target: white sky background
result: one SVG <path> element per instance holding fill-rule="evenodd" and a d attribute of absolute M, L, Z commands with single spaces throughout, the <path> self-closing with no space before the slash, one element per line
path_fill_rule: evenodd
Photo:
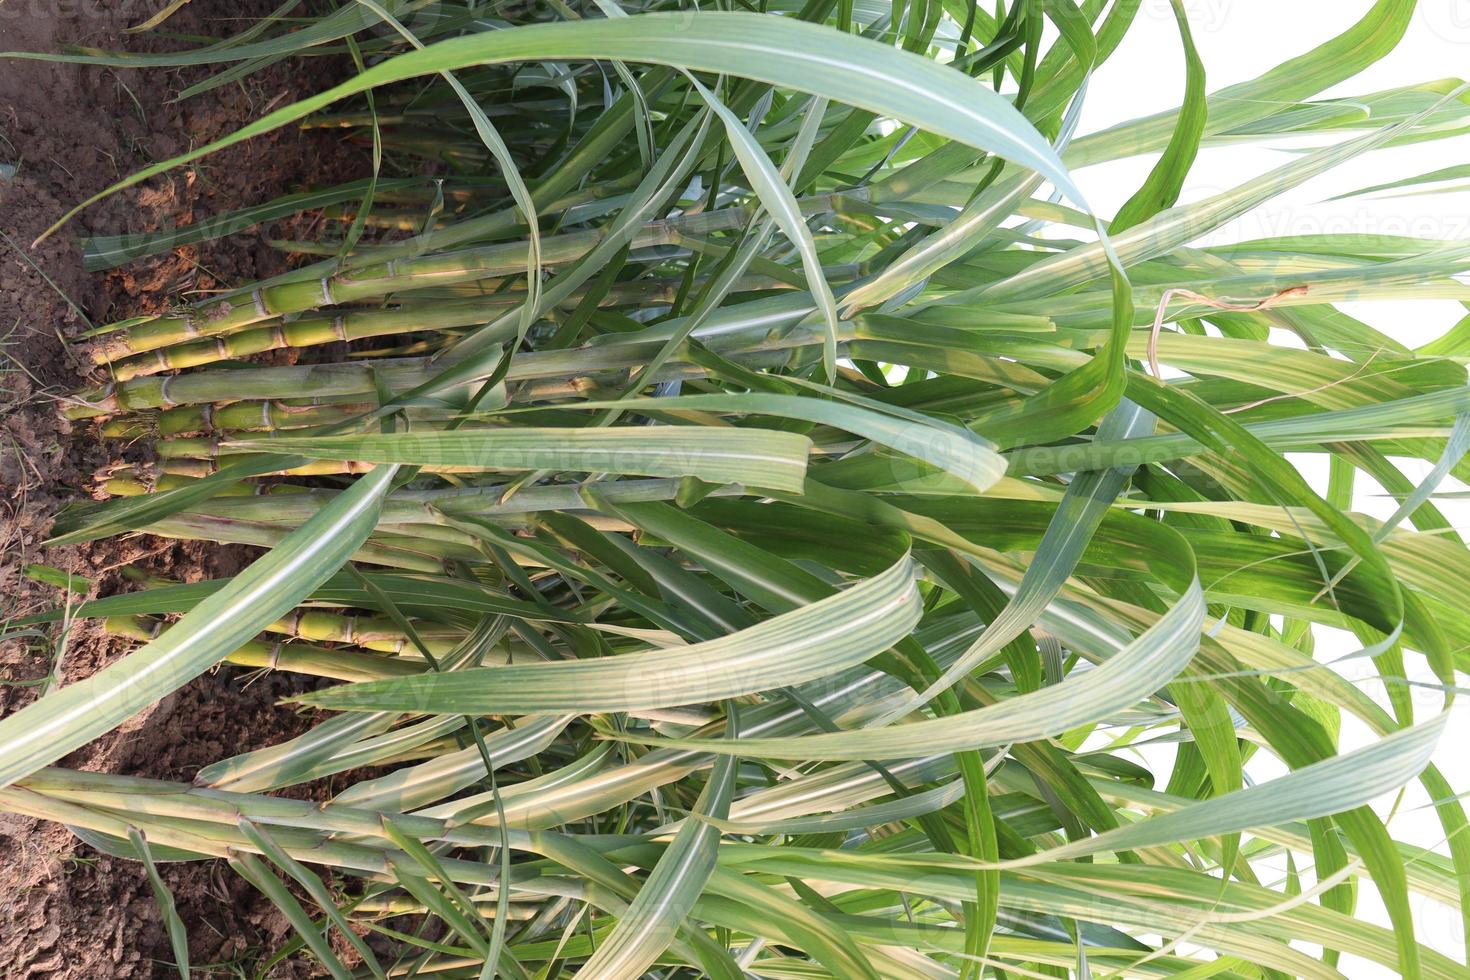
<path fill-rule="evenodd" d="M 1363 198 L 1323 203 L 1333 195 L 1470 161 L 1470 140 L 1462 138 L 1373 152 L 1277 198 L 1210 237 L 1212 243 L 1278 235 L 1342 232 L 1409 234 L 1427 238 L 1470 239 L 1470 193 Z M 1184 0 L 1211 91 L 1251 78 L 1347 29 L 1373 5 L 1360 0 Z M 1177 106 L 1182 98 L 1184 68 L 1178 33 L 1168 0 L 1145 0 L 1134 27 L 1118 51 L 1093 79 L 1078 133 L 1090 133 L 1130 119 Z M 1422 0 L 1406 39 L 1390 56 L 1326 95 L 1347 96 L 1470 74 L 1470 0 Z M 1412 348 L 1439 336 L 1466 314 L 1464 306 L 1444 300 L 1342 304 L 1344 310 Z M 1287 153 L 1260 146 L 1204 149 L 1186 185 L 1182 201 L 1197 201 L 1287 161 Z M 1154 163 L 1150 156 L 1080 170 L 1073 175 L 1098 213 L 1111 214 L 1136 190 Z M 1435 760 L 1456 790 L 1470 790 L 1470 711 L 1461 699 Z M 1395 838 L 1426 845 L 1442 841 L 1443 831 L 1418 784 L 1399 803 L 1388 828 Z M 1451 910 L 1414 898 L 1421 940 L 1459 959 L 1464 947 L 1459 917 Z M 1386 518 L 1396 506 L 1375 483 L 1359 473 L 1354 509 Z M 1319 628 L 1316 656 L 1326 661 L 1360 649 L 1351 634 Z M 1337 667 L 1381 703 L 1386 703 L 1370 662 L 1358 658 Z M 1339 969 L 1354 980 L 1398 975 L 1377 965 L 1345 956 Z M 1461 533 L 1470 532 L 1470 500 L 1446 500 L 1438 505 Z M 1361 888 L 1358 914 L 1387 926 L 1387 916 L 1370 886 Z M 1325 457 L 1293 457 L 1319 490 L 1326 491 Z M 1281 774 L 1285 769 L 1264 753 L 1253 760 L 1247 772 L 1258 782 Z M 1343 750 L 1369 743 L 1373 737 L 1362 724 L 1344 719 Z M 1422 689 L 1415 696 L 1416 717 L 1423 721 L 1440 708 L 1440 694 Z M 1431 468 L 1427 462 L 1399 461 L 1416 483 Z M 1391 796 L 1375 805 L 1380 814 L 1389 815 L 1397 801 Z M 1419 657 L 1410 676 L 1430 678 Z M 1162 748 L 1157 762 L 1167 763 L 1173 749 Z M 1441 489 L 1465 489 L 1451 479 Z"/>

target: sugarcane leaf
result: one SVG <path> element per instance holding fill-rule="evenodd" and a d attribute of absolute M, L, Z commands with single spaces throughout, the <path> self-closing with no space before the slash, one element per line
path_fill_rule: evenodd
<path fill-rule="evenodd" d="M 651 413 L 668 412 L 677 413 L 681 410 L 750 413 L 804 420 L 835 426 L 894 450 L 925 461 L 963 481 L 979 493 L 989 489 L 1002 474 L 1004 466 L 992 445 L 979 435 L 939 419 L 851 396 L 835 400 L 763 392 L 744 394 L 680 395 L 655 399 L 643 398 L 572 403 L 558 408 L 593 409 L 620 407 Z"/>
<path fill-rule="evenodd" d="M 325 720 L 304 734 L 285 742 L 222 759 L 203 767 L 196 775 L 196 782 L 202 785 L 244 792 L 255 792 L 290 783 L 298 773 L 308 772 L 315 765 L 332 756 L 361 737 L 369 737 L 387 730 L 397 720 L 397 715 L 344 714 Z"/>
<path fill-rule="evenodd" d="M 902 638 L 919 618 L 919 600 L 907 555 L 883 573 L 832 596 L 725 637 L 669 650 L 627 654 L 618 657 L 470 669 L 390 681 L 344 686 L 300 696 L 301 701 L 346 710 L 405 710 L 441 713 L 586 713 L 647 709 L 704 702 L 813 680 L 871 658 Z"/>
<path fill-rule="evenodd" d="M 47 544 L 51 546 L 62 546 L 90 541 L 147 526 L 196 505 L 244 479 L 294 465 L 292 459 L 273 456 L 259 456 L 234 462 L 187 486 L 137 497 L 117 498 L 79 512 L 76 519 L 59 519 Z"/>
<path fill-rule="evenodd" d="M 664 426 L 634 429 L 620 428 L 589 429 L 543 428 L 409 432 L 386 435 L 351 435 L 312 437 L 281 437 L 272 444 L 314 459 L 342 459 L 478 469 L 521 470 L 549 469 L 659 476 L 692 476 L 714 483 L 739 483 L 762 488 L 799 492 L 805 473 L 810 442 L 798 434 L 756 429 L 720 429 Z"/>
<path fill-rule="evenodd" d="M 727 815 L 735 785 L 736 760 L 726 757 L 716 763 L 687 824 L 678 832 L 607 939 L 581 969 L 589 977 L 641 977 L 670 944 L 704 888 L 716 864 L 720 832 L 708 819 L 717 820 Z"/>
<path fill-rule="evenodd" d="M 103 734 L 214 665 L 324 582 L 370 533 L 396 467 L 378 467 L 219 592 L 205 599 L 162 636 L 86 679 L 63 687 L 0 721 L 0 785 L 7 785 Z"/>
<path fill-rule="evenodd" d="M 1035 622 L 1043 608 L 1055 597 L 1072 574 L 1092 535 L 1131 474 L 1127 467 L 1078 473 L 1072 480 L 1011 601 L 990 621 L 984 634 L 955 663 L 894 715 L 919 707 L 971 671 L 991 655 L 1001 650 Z M 1154 417 L 1126 400 L 1097 428 L 1100 438 L 1152 432 Z"/>
<path fill-rule="evenodd" d="M 350 980 L 352 972 L 333 951 L 321 930 L 287 887 L 269 869 L 260 859 L 250 853 L 236 852 L 229 859 L 230 866 L 275 905 L 306 946 L 336 980 Z"/>
<path fill-rule="evenodd" d="M 790 817 L 778 819 L 743 819 L 736 817 L 721 820 L 704 814 L 699 817 L 729 834 L 796 834 L 826 831 L 851 831 L 902 821 L 941 809 L 959 800 L 965 789 L 963 781 L 956 779 L 945 785 L 891 801 L 864 806 L 843 807 L 829 814 Z"/>
<path fill-rule="evenodd" d="M 1115 257 L 1128 267 L 1193 241 L 1242 213 L 1353 158 L 1405 134 L 1434 110 L 1433 106 L 1409 119 L 1339 144 L 1317 150 L 1198 203 L 1174 206 L 1122 232 L 1113 239 L 1085 244 L 1044 259 L 998 283 L 966 289 L 943 299 L 948 305 L 981 298 L 994 303 L 1044 295 L 1107 274 Z M 1441 101 L 1446 103 L 1459 94 L 1459 89 Z"/>
<path fill-rule="evenodd" d="M 1338 200 L 1392 190 L 1411 187 L 1416 188 L 1423 184 L 1438 183 L 1463 178 L 1470 177 L 1470 165 L 1457 165 L 1393 181 L 1375 184 L 1338 195 L 1328 200 Z M 1438 188 L 1421 192 L 1423 193 L 1438 193 L 1453 192 L 1463 189 L 1460 184 L 1447 188 Z"/>
<path fill-rule="evenodd" d="M 1071 674 L 1060 683 L 956 715 L 913 721 L 906 724 L 791 737 L 720 740 L 693 738 L 658 739 L 662 744 L 751 757 L 835 760 L 917 758 L 937 752 L 954 751 L 1044 739 L 1080 725 L 1098 722 L 1141 701 L 1183 670 L 1197 651 L 1205 615 L 1203 595 L 1194 571 L 1194 556 L 1182 539 L 1165 532 L 1149 543 L 1158 558 L 1157 570 L 1181 596 L 1157 622 L 1131 642 L 1114 646 L 1112 655 L 1096 669 Z"/>
<path fill-rule="evenodd" d="M 1272 68 L 1257 77 L 1216 91 L 1209 97 L 1207 134 L 1226 133 L 1255 124 L 1291 103 L 1303 100 L 1359 73 L 1394 50 L 1412 21 L 1416 5 L 1414 0 L 1379 0 L 1346 30 L 1309 51 Z M 1065 155 L 1072 166 L 1081 166 L 1085 160 L 1095 162 L 1103 147 L 1118 147 L 1126 154 L 1146 152 L 1146 148 L 1162 149 L 1175 131 L 1181 110 L 1170 109 L 1142 119 L 1129 121 L 1076 141 Z M 1361 120 L 1360 109 L 1353 114 Z"/>
<path fill-rule="evenodd" d="M 838 318 L 835 299 L 823 272 L 816 244 L 787 182 L 743 123 L 710 91 L 694 79 L 693 84 L 706 103 L 722 122 L 734 152 L 751 186 L 767 212 L 800 253 L 809 290 L 816 300 L 826 326 L 823 348 L 823 366 L 829 383 L 835 379 L 837 350 Z"/>
<path fill-rule="evenodd" d="M 448 797 L 485 779 L 485 766 L 478 747 L 473 745 L 456 752 L 447 753 L 418 765 L 401 768 L 390 774 L 374 779 L 359 781 L 334 797 L 334 804 L 380 810 L 405 812 Z M 543 750 L 564 730 L 574 717 L 549 715 L 530 719 L 517 727 L 504 729 L 484 738 L 484 744 L 492 763 L 498 766 L 522 760 Z"/>
<path fill-rule="evenodd" d="M 480 64 L 509 61 L 587 58 L 653 62 L 694 70 L 728 73 L 787 87 L 907 121 L 923 129 L 999 155 L 1043 174 L 1079 205 L 1085 200 L 1050 147 L 1014 108 L 987 87 L 923 58 L 867 40 L 787 19 L 743 13 L 673 14 L 655 13 L 616 19 L 530 25 L 453 39 L 393 58 L 326 92 L 275 111 L 216 142 L 141 170 L 79 206 L 77 210 L 112 192 L 239 141 L 295 121 L 339 99 L 388 82 Z"/>
<path fill-rule="evenodd" d="M 300 885 L 323 912 L 361 959 L 373 977 L 384 978 L 386 975 L 372 950 L 351 927 L 321 878 L 293 857 L 262 827 L 243 817 L 236 822 L 243 834 L 268 858 Z"/>
<path fill-rule="evenodd" d="M 1002 863 L 1003 867 L 1020 867 L 1056 860 L 1066 860 L 1103 851 L 1128 850 L 1237 832 L 1269 824 L 1305 820 L 1349 810 L 1369 802 L 1413 779 L 1426 767 L 1445 730 L 1448 716 L 1442 713 L 1429 722 L 1393 733 L 1369 746 L 1306 766 L 1278 778 L 1078 841 Z"/>
<path fill-rule="evenodd" d="M 144 835 L 135 827 L 129 826 L 128 839 L 143 864 L 168 934 L 176 968 L 181 978 L 188 980 L 190 973 L 190 963 L 187 928 L 178 910 L 173 894 L 158 872 L 152 852 Z"/>
<path fill-rule="evenodd" d="M 1180 33 L 1186 61 L 1186 87 L 1175 130 L 1162 156 L 1140 189 L 1120 208 L 1109 229 L 1116 234 L 1177 203 L 1186 176 L 1194 161 L 1206 126 L 1208 111 L 1205 71 L 1190 30 L 1188 14 L 1182 0 L 1171 0 L 1171 5 Z"/>
<path fill-rule="evenodd" d="M 793 900 L 779 893 L 775 888 L 717 866 L 709 878 L 709 889 L 719 896 L 729 898 L 759 916 L 768 917 L 770 923 L 790 940 L 798 944 L 834 975 L 875 980 L 879 975 L 863 948 L 847 933 L 825 916 L 810 909 L 805 903 Z"/>
<path fill-rule="evenodd" d="M 178 247 L 213 240 L 240 232 L 262 224 L 302 212 L 365 198 L 375 186 L 380 190 L 401 189 L 422 185 L 423 181 L 417 178 L 351 181 L 331 187 L 288 194 L 262 205 L 244 208 L 181 227 L 153 232 L 93 236 L 82 240 L 84 269 L 89 272 L 103 271 Z"/>

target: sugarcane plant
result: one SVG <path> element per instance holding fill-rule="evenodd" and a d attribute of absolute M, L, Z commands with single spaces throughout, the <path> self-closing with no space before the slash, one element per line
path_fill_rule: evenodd
<path fill-rule="evenodd" d="M 162 897 L 179 969 L 187 976 L 187 937 L 156 864 L 220 858 L 279 906 L 297 937 L 259 967 L 303 955 L 332 977 L 1337 977 L 1377 965 L 1410 977 L 1463 977 L 1470 840 L 1458 791 L 1434 764 L 1470 645 L 1470 552 L 1435 502 L 1445 480 L 1470 478 L 1470 321 L 1415 350 L 1343 312 L 1344 301 L 1469 298 L 1470 243 L 1384 235 L 1287 235 L 1221 244 L 1204 241 L 1233 219 L 1361 154 L 1470 131 L 1470 93 L 1454 79 L 1336 99 L 1320 96 L 1393 50 L 1415 10 L 1409 0 L 1379 0 L 1346 32 L 1254 79 L 1210 93 L 1182 0 L 1171 0 L 1186 63 L 1179 109 L 1080 135 L 1084 97 L 1139 15 L 1138 1 L 907 2 L 490 4 L 359 0 L 310 20 L 280 14 L 211 45 L 177 54 L 67 53 L 43 56 L 119 67 L 216 66 L 189 99 L 282 58 L 338 56 L 341 82 L 126 179 L 110 193 L 283 125 L 330 131 L 362 149 L 364 174 L 176 230 L 90 239 L 93 270 L 310 211 L 317 238 L 269 241 L 294 258 L 289 272 L 84 337 L 103 381 L 60 400 L 59 411 L 117 446 L 95 492 L 57 517 L 56 545 L 130 532 L 269 548 L 240 576 L 188 584 L 164 581 L 12 622 L 13 630 L 90 616 L 139 645 L 119 661 L 0 720 L 0 808 L 62 822 L 95 848 L 139 860 Z M 301 736 L 216 761 L 188 784 L 54 768 L 61 757 L 220 663 L 301 675 L 290 705 L 314 722 Z M 1197 153 L 1247 140 L 1295 148 L 1286 163 L 1203 198 L 1181 196 Z M 1145 182 L 1111 219 L 1090 207 L 1073 174 L 1139 154 L 1157 158 Z M 1442 824 L 1441 840 L 1396 840 L 1381 801 L 1419 786 Z M 1313 647 L 1322 627 L 1345 631 L 1378 674 L 1371 691 Z M 1401 501 L 1386 521 L 1350 509 L 1364 486 Z M 1327 460 L 1326 491 L 1315 489 L 1284 453 Z M 1411 481 L 1398 459 L 1425 460 L 1430 476 Z"/>

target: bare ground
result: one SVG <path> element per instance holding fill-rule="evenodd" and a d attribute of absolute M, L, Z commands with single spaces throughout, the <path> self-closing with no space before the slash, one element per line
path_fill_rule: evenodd
<path fill-rule="evenodd" d="M 327 136 L 285 131 L 259 138 L 140 185 L 89 209 L 59 234 L 33 249 L 30 241 L 72 206 L 130 172 L 224 134 L 282 102 L 319 88 L 328 62 L 281 63 L 193 100 L 169 101 L 183 86 L 208 76 L 209 69 L 135 71 L 0 59 L 0 164 L 15 166 L 0 173 L 0 362 L 0 620 L 53 606 L 62 594 L 23 576 L 23 567 L 37 561 L 87 578 L 94 597 L 128 589 L 118 570 L 130 564 L 183 582 L 232 574 L 250 559 L 247 549 L 172 543 L 142 535 L 56 550 L 40 547 L 57 507 L 87 495 L 93 472 L 111 459 L 89 425 L 69 426 L 56 415 L 56 398 L 96 378 L 76 336 L 89 326 L 165 308 L 182 297 L 270 275 L 282 269 L 282 258 L 251 234 L 174 252 L 107 273 L 85 274 L 76 240 L 85 234 L 136 231 L 183 223 L 275 197 L 307 182 L 329 181 L 362 171 L 360 152 Z M 140 866 L 96 853 L 57 825 L 0 813 L 0 977 L 125 978 L 174 975 L 168 941 Z M 290 681 L 228 669 L 207 675 L 61 763 L 74 768 L 186 780 L 209 761 L 298 733 L 307 722 L 275 704 Z M 189 929 L 195 968 L 212 975 L 240 975 L 288 938 L 288 926 L 272 906 L 216 861 L 162 866 Z M 160 1 L 112 3 L 0 0 L 0 50 L 54 51 L 69 43 L 109 49 L 166 50 L 180 43 L 159 34 L 123 35 L 162 5 Z M 120 644 L 84 622 L 67 635 L 63 657 L 55 641 L 21 640 L 0 645 L 0 716 L 34 700 L 41 680 L 55 673 L 63 683 L 86 677 L 123 654 Z M 225 37 L 276 4 L 196 0 L 169 20 L 162 31 L 193 37 Z M 289 964 L 272 975 L 304 975 L 304 968 Z"/>

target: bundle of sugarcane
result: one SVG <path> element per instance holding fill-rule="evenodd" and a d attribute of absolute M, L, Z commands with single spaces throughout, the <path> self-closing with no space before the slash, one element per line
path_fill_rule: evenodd
<path fill-rule="evenodd" d="M 411 2 L 349 5 L 290 30 L 208 48 L 223 60 L 279 56 L 342 43 L 364 71 L 141 177 L 282 124 L 340 128 L 373 153 L 371 175 L 223 216 L 189 239 L 322 208 L 321 240 L 277 243 L 299 262 L 288 274 L 100 330 L 91 348 L 103 379 L 60 407 L 119 446 L 99 492 L 59 518 L 57 542 L 136 532 L 271 548 L 239 577 L 111 595 L 75 609 L 142 645 L 83 689 L 61 688 L 0 726 L 0 807 L 65 822 L 97 847 L 146 860 L 220 856 L 274 900 L 332 976 L 802 976 L 1331 975 L 1345 954 L 1418 976 L 1462 976 L 1464 956 L 1415 931 L 1427 902 L 1462 910 L 1470 888 L 1470 840 L 1456 792 L 1431 761 L 1470 642 L 1470 556 L 1433 496 L 1444 478 L 1470 478 L 1465 324 L 1414 350 L 1339 310 L 1342 301 L 1469 297 L 1465 244 L 1386 236 L 1286 236 L 1222 245 L 1201 242 L 1236 217 L 1362 153 L 1465 131 L 1470 99 L 1447 83 L 1313 101 L 1393 48 L 1413 4 L 1382 0 L 1352 29 L 1259 78 L 1208 96 L 1182 3 L 1174 2 L 1188 69 L 1180 110 L 1076 136 L 1087 79 L 1115 53 L 1139 5 L 1084 3 L 762 5 L 762 15 L 651 4 L 517 8 Z M 335 680 L 295 699 L 329 713 L 301 737 L 218 761 L 187 786 L 43 767 L 219 662 Z M 1288 136 L 1323 144 L 1205 199 L 1179 203 L 1194 156 L 1214 146 Z M 1415 781 L 1433 802 L 1448 842 L 1443 856 L 1391 838 L 1369 803 Z M 1141 153 L 1160 159 L 1110 223 L 1088 208 L 1072 173 Z M 1351 630 L 1387 687 L 1383 705 L 1312 654 L 1316 625 Z M 177 233 L 93 241 L 92 266 L 172 246 Z M 1360 477 L 1403 501 L 1386 521 L 1350 510 Z M 317 807 L 264 794 L 331 778 L 332 800 Z M 1331 477 L 1319 495 L 1283 454 L 1323 456 Z M 1353 915 L 1359 882 L 1377 888 L 1390 928 Z M 1362 749 L 1338 749 L 1345 716 L 1379 736 Z M 1247 786 L 1253 756 L 1291 772 Z M 1426 461 L 1428 479 L 1407 478 L 1397 458 Z M 312 865 L 346 876 L 339 895 Z"/>

